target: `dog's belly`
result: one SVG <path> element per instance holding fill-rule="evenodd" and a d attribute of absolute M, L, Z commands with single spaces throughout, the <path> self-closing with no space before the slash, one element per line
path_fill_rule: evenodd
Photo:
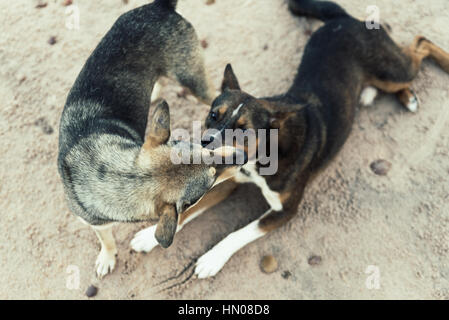
<path fill-rule="evenodd" d="M 238 183 L 253 183 L 257 185 L 260 189 L 264 197 L 270 206 L 272 210 L 277 211 L 281 211 L 283 208 L 280 198 L 280 194 L 270 189 L 264 177 L 261 176 L 257 171 L 256 165 L 253 163 L 249 163 L 244 166 L 235 176 L 235 181 Z"/>

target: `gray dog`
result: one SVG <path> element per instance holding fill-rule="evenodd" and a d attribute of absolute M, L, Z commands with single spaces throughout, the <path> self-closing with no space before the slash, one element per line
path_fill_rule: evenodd
<path fill-rule="evenodd" d="M 114 269 L 117 251 L 111 228 L 113 222 L 159 221 L 154 237 L 165 248 L 172 243 L 179 221 L 178 217 L 196 203 L 215 185 L 239 169 L 238 165 L 197 164 L 193 165 L 176 165 L 170 160 L 173 149 L 187 151 L 192 157 L 196 154 L 234 158 L 241 157 L 235 148 L 224 147 L 214 151 L 186 142 L 170 142 L 170 120 L 169 107 L 165 101 L 160 102 L 155 110 L 145 139 L 152 90 L 160 75 L 171 77 L 187 88 L 199 99 L 208 104 L 212 102 L 214 91 L 208 81 L 197 36 L 191 24 L 175 12 L 176 0 L 157 0 L 152 3 L 133 10 L 121 16 L 105 36 L 87 61 L 69 94 L 61 119 L 60 128 L 58 169 L 62 178 L 70 209 L 86 223 L 93 227 L 101 243 L 101 250 L 96 263 L 97 276 L 101 278 Z"/>

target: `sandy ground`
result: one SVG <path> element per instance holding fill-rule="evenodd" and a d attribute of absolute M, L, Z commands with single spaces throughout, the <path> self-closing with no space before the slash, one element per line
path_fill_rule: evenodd
<path fill-rule="evenodd" d="M 100 282 L 94 278 L 94 262 L 100 248 L 94 233 L 80 223 L 67 209 L 56 166 L 59 120 L 67 93 L 89 54 L 120 14 L 146 2 L 141 0 L 131 0 L 126 5 L 120 0 L 98 1 L 74 0 L 80 11 L 80 30 L 70 30 L 65 27 L 67 18 L 62 1 L 49 0 L 46 8 L 37 9 L 35 0 L 0 1 L 0 155 L 0 299 L 85 299 L 85 289 L 92 283 L 99 287 L 97 299 L 244 299 L 372 299 L 416 298 L 421 299 L 449 299 L 449 76 L 427 61 L 414 86 L 423 106 L 417 115 L 406 113 L 392 97 L 379 97 L 374 107 L 360 109 L 353 132 L 343 150 L 330 167 L 310 185 L 296 217 L 287 225 L 238 252 L 215 278 L 201 281 L 191 276 L 190 264 L 227 234 L 261 214 L 266 207 L 259 192 L 251 186 L 242 186 L 229 200 L 186 227 L 167 251 L 159 248 L 148 254 L 131 253 L 129 243 L 133 236 L 144 224 L 119 225 L 115 230 L 119 251 L 117 270 Z M 225 64 L 231 61 L 245 90 L 257 96 L 281 93 L 289 87 L 311 30 L 319 26 L 319 22 L 291 16 L 284 0 L 218 0 L 208 7 L 203 0 L 180 0 L 179 11 L 195 26 L 200 37 L 209 43 L 204 53 L 214 81 L 218 88 Z M 449 51 L 449 5 L 447 0 L 377 0 L 339 0 L 355 16 L 364 17 L 367 4 L 378 4 L 382 18 L 392 26 L 395 39 L 402 44 L 408 44 L 416 34 L 423 34 Z M 182 88 L 170 82 L 161 92 L 171 105 L 174 127 L 190 128 L 190 120 L 203 120 L 209 108 L 190 98 L 177 97 Z M 259 261 L 266 254 L 273 254 L 279 262 L 279 271 L 269 275 L 260 272 Z M 376 159 L 386 159 L 392 163 L 392 170 L 384 177 L 374 175 L 369 166 Z M 366 285 L 370 265 L 380 272 L 380 289 L 369 289 Z M 79 270 L 80 282 L 79 289 L 70 286 L 74 270 Z M 321 265 L 310 265 L 308 261 L 314 255 L 322 257 Z M 56 44 L 50 46 L 48 39 L 56 36 Z"/>

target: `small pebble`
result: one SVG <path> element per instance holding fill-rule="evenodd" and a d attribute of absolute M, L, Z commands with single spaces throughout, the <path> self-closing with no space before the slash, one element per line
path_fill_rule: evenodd
<path fill-rule="evenodd" d="M 39 2 L 36 6 L 36 8 L 41 9 L 41 8 L 45 8 L 47 5 L 46 1 L 45 3 Z"/>
<path fill-rule="evenodd" d="M 281 273 L 282 278 L 287 279 L 289 279 L 291 276 L 292 275 L 290 271 L 286 270 L 287 271 L 283 271 L 282 275 Z"/>
<path fill-rule="evenodd" d="M 264 45 L 263 49 L 264 51 L 268 50 L 269 46 L 267 45 L 268 44 Z"/>
<path fill-rule="evenodd" d="M 322 259 L 321 256 L 318 256 L 315 255 L 311 256 L 308 260 L 309 265 L 313 266 L 320 265 L 322 263 Z"/>
<path fill-rule="evenodd" d="M 308 29 L 307 28 L 304 32 L 305 35 L 307 36 L 311 36 L 313 34 L 312 30 Z"/>
<path fill-rule="evenodd" d="M 189 92 L 186 88 L 182 88 L 182 90 L 178 92 L 177 93 L 177 97 L 180 98 L 186 98 Z"/>
<path fill-rule="evenodd" d="M 48 135 L 51 135 L 54 131 L 54 130 L 51 126 L 47 125 L 49 126 L 42 127 L 43 132 Z"/>
<path fill-rule="evenodd" d="M 388 173 L 392 166 L 390 162 L 385 160 L 380 160 L 382 159 L 375 161 L 370 165 L 371 170 L 377 175 L 384 176 Z"/>
<path fill-rule="evenodd" d="M 204 39 L 202 41 L 201 39 L 201 44 L 202 48 L 206 49 L 209 45 L 207 41 Z"/>
<path fill-rule="evenodd" d="M 88 298 L 96 296 L 98 292 L 98 288 L 92 285 L 90 285 L 86 291 L 85 293 Z"/>
<path fill-rule="evenodd" d="M 69 6 L 73 4 L 73 0 L 64 0 L 63 5 L 65 6 Z"/>
<path fill-rule="evenodd" d="M 211 5 L 215 3 L 215 0 L 207 0 L 206 3 L 206 5 Z"/>
<path fill-rule="evenodd" d="M 41 128 L 44 133 L 49 135 L 53 133 L 55 131 L 45 118 L 39 118 L 39 119 L 35 121 L 35 125 L 41 127 Z"/>
<path fill-rule="evenodd" d="M 382 25 L 387 31 L 391 33 L 392 32 L 392 28 L 391 25 L 385 22 L 383 23 L 382 24 Z"/>
<path fill-rule="evenodd" d="M 271 273 L 275 272 L 278 268 L 278 264 L 275 258 L 271 255 L 266 255 L 268 256 L 264 256 L 261 261 L 260 266 L 263 272 L 268 274 Z"/>
<path fill-rule="evenodd" d="M 57 41 L 55 36 L 51 36 L 48 41 L 49 44 L 52 45 L 56 44 Z"/>
<path fill-rule="evenodd" d="M 122 0 L 123 4 L 125 4 L 125 5 L 129 3 L 129 0 Z"/>

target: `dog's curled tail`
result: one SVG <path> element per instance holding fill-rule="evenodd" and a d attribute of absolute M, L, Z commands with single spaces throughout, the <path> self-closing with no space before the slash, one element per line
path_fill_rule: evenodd
<path fill-rule="evenodd" d="M 311 17 L 321 20 L 325 22 L 338 18 L 349 17 L 349 14 L 341 7 L 337 4 L 333 2 L 327 1 L 303 0 L 289 0 L 289 8 L 295 15 Z"/>
<path fill-rule="evenodd" d="M 171 9 L 176 9 L 177 4 L 178 0 L 156 0 L 156 2 L 160 3 L 160 4 L 165 6 Z"/>

